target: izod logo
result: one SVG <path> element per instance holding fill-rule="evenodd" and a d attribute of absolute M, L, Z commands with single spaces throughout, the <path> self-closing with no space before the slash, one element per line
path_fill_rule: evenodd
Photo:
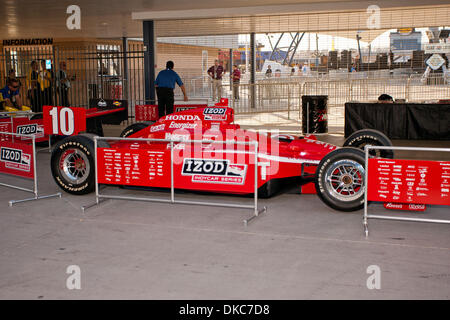
<path fill-rule="evenodd" d="M 192 177 L 191 181 L 195 183 L 229 184 L 240 185 L 244 184 L 247 170 L 247 165 L 243 164 L 232 164 L 227 160 L 199 159 L 193 159 L 185 158 L 183 164 L 182 175 L 187 175 Z"/>
<path fill-rule="evenodd" d="M 17 163 L 21 164 L 22 158 L 22 150 L 15 149 L 3 147 L 0 150 L 0 159 L 1 161 Z"/>
<path fill-rule="evenodd" d="M 203 113 L 205 114 L 203 115 L 218 114 L 225 114 L 226 110 L 225 108 L 205 108 Z"/>
<path fill-rule="evenodd" d="M 193 159 L 189 159 L 185 158 L 184 161 L 182 173 L 184 175 L 198 174 L 219 175 L 226 175 L 228 164 L 228 160 L 215 160 Z"/>
<path fill-rule="evenodd" d="M 16 133 L 21 134 L 33 134 L 37 133 L 38 130 L 36 129 L 38 128 L 37 124 L 29 124 L 31 125 L 27 125 L 17 126 Z"/>
<path fill-rule="evenodd" d="M 204 118 L 206 120 L 225 120 L 226 118 L 226 108 L 205 108 L 203 112 Z"/>

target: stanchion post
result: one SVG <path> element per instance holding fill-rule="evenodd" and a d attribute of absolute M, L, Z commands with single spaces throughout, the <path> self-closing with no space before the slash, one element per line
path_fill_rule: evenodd
<path fill-rule="evenodd" d="M 97 136 L 94 136 L 94 156 L 95 180 L 95 184 L 96 202 L 97 206 L 99 203 L 99 195 L 98 176 L 98 166 L 97 151 L 98 143 Z"/>
<path fill-rule="evenodd" d="M 33 162 L 33 166 L 34 184 L 34 191 L 35 197 L 37 200 L 38 196 L 38 192 L 37 177 L 37 168 L 36 155 L 35 136 L 36 135 L 32 135 L 32 144 Z"/>
<path fill-rule="evenodd" d="M 307 129 L 306 131 L 308 132 L 306 132 L 309 136 L 309 116 L 310 118 L 309 109 L 309 100 L 307 103 L 307 113 L 306 117 L 307 121 Z"/>
<path fill-rule="evenodd" d="M 369 162 L 368 164 L 369 156 L 368 158 L 370 146 L 366 145 L 364 148 L 365 154 L 365 184 L 364 203 L 364 211 L 363 224 L 365 236 L 368 237 L 368 228 L 367 209 L 368 204 L 367 200 L 368 186 L 369 188 L 368 182 L 368 178 Z"/>
<path fill-rule="evenodd" d="M 174 168 L 173 166 L 174 156 L 173 152 L 174 144 L 172 139 L 170 142 L 171 155 L 170 153 L 171 159 L 170 164 L 171 168 L 170 173 L 171 171 L 171 202 L 173 203 L 175 202 L 174 195 Z"/>
<path fill-rule="evenodd" d="M 53 135 L 49 134 L 49 138 L 48 143 L 49 153 L 53 152 L 52 151 L 51 146 L 51 140 L 52 136 Z"/>
<path fill-rule="evenodd" d="M 254 190 L 254 202 L 255 210 L 254 208 L 255 216 L 258 216 L 259 212 L 258 214 L 258 143 L 259 142 L 255 141 L 254 148 L 255 148 L 254 153 L 255 151 L 254 157 L 255 167 Z"/>

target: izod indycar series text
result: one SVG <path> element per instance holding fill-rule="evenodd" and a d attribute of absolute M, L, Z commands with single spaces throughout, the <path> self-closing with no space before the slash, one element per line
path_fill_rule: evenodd
<path fill-rule="evenodd" d="M 331 208 L 343 211 L 354 211 L 363 207 L 365 187 L 365 158 L 362 149 L 365 145 L 391 146 L 391 142 L 386 136 L 376 130 L 362 130 L 350 135 L 342 147 L 319 141 L 313 136 L 296 136 L 279 134 L 271 132 L 257 132 L 241 129 L 239 125 L 234 123 L 234 109 L 224 106 L 209 106 L 177 112 L 161 118 L 156 122 L 135 123 L 125 129 L 121 135 L 124 139 L 112 142 L 98 140 L 96 151 L 94 147 L 94 137 L 86 133 L 68 137 L 58 142 L 53 149 L 51 161 L 52 174 L 57 184 L 65 191 L 74 194 L 86 194 L 94 191 L 96 184 L 153 188 L 171 188 L 173 182 L 174 189 L 227 194 L 249 195 L 255 191 L 255 177 L 259 196 L 269 197 L 277 193 L 286 181 L 295 181 L 299 187 L 306 184 L 313 185 L 320 199 Z M 383 151 L 372 155 L 381 158 L 392 158 L 392 152 Z M 152 139 L 143 141 L 139 139 Z"/>

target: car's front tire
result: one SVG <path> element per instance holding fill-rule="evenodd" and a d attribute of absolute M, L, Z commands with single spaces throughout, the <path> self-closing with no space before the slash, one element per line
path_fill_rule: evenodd
<path fill-rule="evenodd" d="M 335 150 L 326 155 L 319 164 L 316 173 L 316 188 L 319 198 L 327 205 L 335 210 L 344 211 L 355 211 L 363 208 L 364 204 L 365 182 L 365 159 L 364 152 L 359 149 L 346 147 Z"/>
<path fill-rule="evenodd" d="M 78 195 L 88 194 L 94 191 L 95 185 L 94 142 L 90 137 L 81 135 L 66 138 L 56 144 L 52 152 L 51 161 L 51 169 L 53 178 L 60 188 L 71 194 Z"/>

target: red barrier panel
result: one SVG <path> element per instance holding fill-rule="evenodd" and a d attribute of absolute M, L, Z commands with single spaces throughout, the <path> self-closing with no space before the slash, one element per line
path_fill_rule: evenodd
<path fill-rule="evenodd" d="M 34 177 L 34 168 L 33 164 L 34 162 L 33 145 L 16 141 L 18 140 L 16 137 L 14 143 L 10 137 L 9 141 L 4 140 L 0 141 L 0 173 L 4 173 L 31 179 L 35 178 Z"/>
<path fill-rule="evenodd" d="M 15 133 L 19 135 L 15 137 L 16 141 L 32 142 L 31 135 L 35 135 L 36 142 L 48 141 L 49 136 L 44 134 L 44 128 L 42 119 L 30 119 L 33 114 L 25 115 L 26 114 L 15 115 L 12 113 L 7 117 L 0 119 L 0 132 Z M 12 138 L 8 135 L 8 139 Z M 20 135 L 25 135 L 23 136 L 18 136 Z"/>
<path fill-rule="evenodd" d="M 367 183 L 367 201 L 373 201 L 411 204 L 450 205 L 450 162 L 440 161 L 403 160 L 369 159 L 368 164 L 369 175 Z"/>

